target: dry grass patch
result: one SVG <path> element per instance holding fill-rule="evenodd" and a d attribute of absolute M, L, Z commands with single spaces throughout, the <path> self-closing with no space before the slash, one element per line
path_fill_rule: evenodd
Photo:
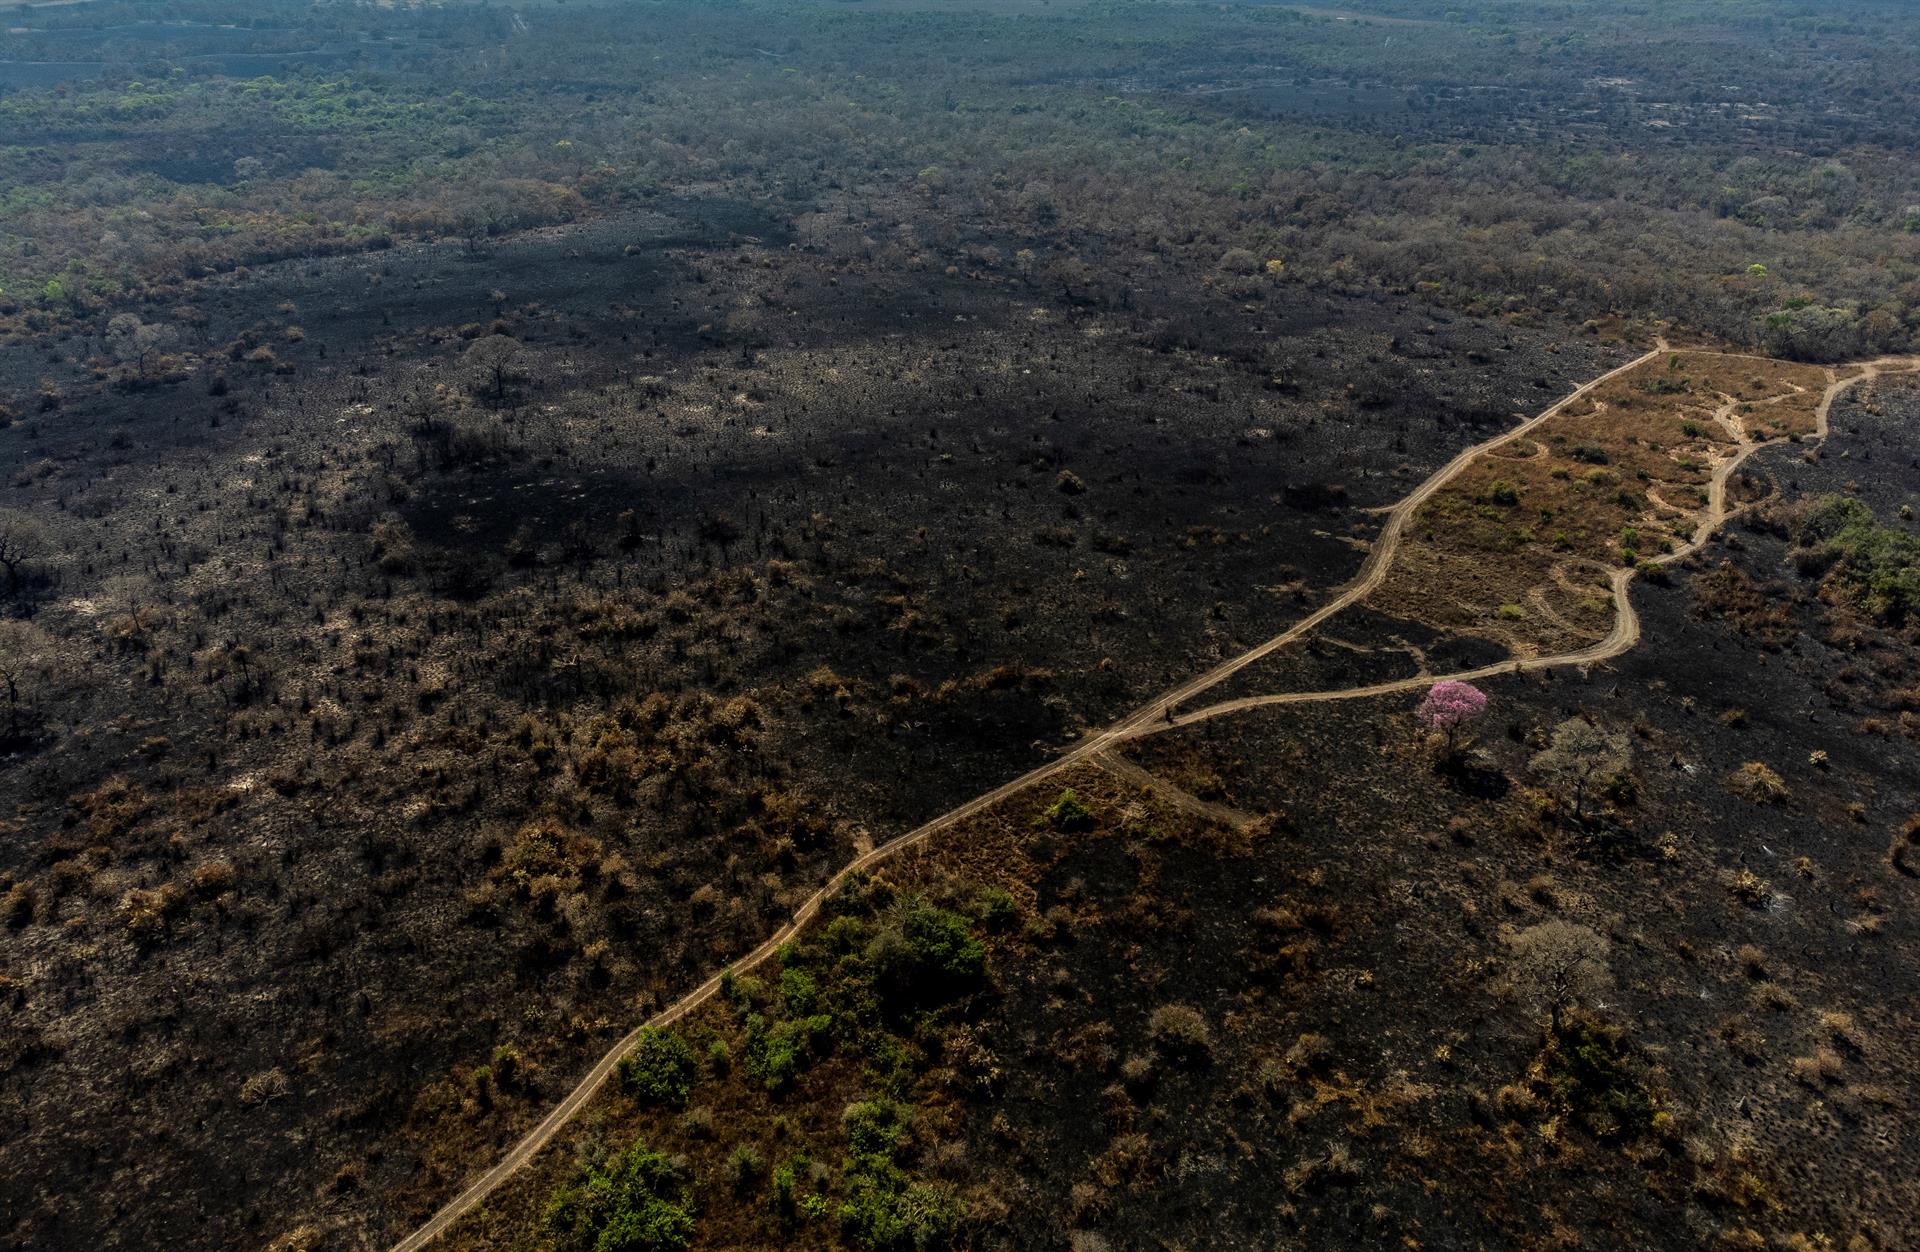
<path fill-rule="evenodd" d="M 1828 374 L 1816 366 L 1680 351 L 1648 362 L 1589 392 L 1528 434 L 1477 457 L 1421 507 L 1409 521 L 1400 551 L 1377 596 L 1382 605 L 1442 627 L 1500 641 L 1519 656 L 1572 650 L 1606 636 L 1615 616 L 1607 572 L 1657 562 L 1692 541 L 1708 520 L 1713 478 L 1751 442 L 1810 433 Z"/>

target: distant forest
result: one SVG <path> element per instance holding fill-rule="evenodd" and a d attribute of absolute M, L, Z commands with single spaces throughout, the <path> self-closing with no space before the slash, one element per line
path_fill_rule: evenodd
<path fill-rule="evenodd" d="M 1912 347 L 1920 316 L 1920 57 L 1900 5 L 1680 2 L 1474 3 L 1360 0 L 1342 9 L 1120 1 L 968 4 L 905 0 L 524 5 L 384 9 L 262 0 L 236 28 L 228 5 L 180 1 L 20 8 L 0 68 L 0 332 L 27 336 L 97 315 L 125 298 L 171 300 L 204 275 L 288 257 L 377 248 L 415 236 L 485 238 L 649 202 L 700 184 L 766 202 L 788 216 L 802 242 L 872 264 L 1009 271 L 1075 300 L 1122 306 L 1149 299 L 1166 264 L 1205 265 L 1223 299 L 1284 299 L 1298 290 L 1399 293 L 1525 325 L 1659 316 L 1684 332 L 1814 360 Z M 869 207 L 864 220 L 820 207 L 849 190 Z"/>

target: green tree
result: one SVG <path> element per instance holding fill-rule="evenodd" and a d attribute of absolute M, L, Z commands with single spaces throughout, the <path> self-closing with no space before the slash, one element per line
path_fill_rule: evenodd
<path fill-rule="evenodd" d="M 679 1105 L 685 1102 L 691 1090 L 695 1074 L 695 1058 L 691 1046 L 678 1034 L 670 1030 L 648 1027 L 641 1030 L 633 1050 L 620 1060 L 617 1066 L 617 1075 L 621 1088 L 643 1103 L 659 1105 Z"/>
<path fill-rule="evenodd" d="M 677 1252 L 688 1245 L 695 1226 L 687 1187 L 666 1155 L 648 1149 L 644 1141 L 637 1140 L 627 1151 L 602 1165 L 590 1168 L 580 1183 L 560 1189 L 550 1198 L 543 1224 L 556 1252 Z"/>

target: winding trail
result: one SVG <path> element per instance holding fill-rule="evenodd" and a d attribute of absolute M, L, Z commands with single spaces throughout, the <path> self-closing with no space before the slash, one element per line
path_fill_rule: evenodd
<path fill-rule="evenodd" d="M 1511 659 L 1471 670 L 1440 676 L 1421 676 L 1337 691 L 1301 692 L 1245 697 L 1209 706 L 1181 715 L 1175 724 L 1182 726 L 1252 709 L 1287 704 L 1365 698 L 1425 688 L 1442 679 L 1469 680 L 1559 667 L 1591 665 L 1622 654 L 1641 641 L 1641 628 L 1628 591 L 1635 570 L 1618 568 L 1609 574 L 1616 610 L 1614 627 L 1602 641 L 1576 651 L 1545 656 Z M 1733 472 L 1756 452 L 1778 442 L 1756 443 L 1738 427 L 1739 452 L 1717 468 L 1708 485 L 1708 504 L 1690 542 L 1647 562 L 1656 565 L 1672 564 L 1699 550 L 1718 527 L 1750 506 L 1727 507 L 1726 485 Z M 1816 429 L 1809 442 L 1822 443 L 1829 433 L 1829 412 L 1834 401 L 1849 388 L 1881 375 L 1920 372 L 1920 358 L 1882 358 L 1845 367 L 1860 371 L 1842 378 L 1833 373 L 1816 411 Z M 1133 728 L 1125 737 L 1140 738 L 1172 727 L 1152 724 Z M 1666 350 L 1664 342 L 1651 356 Z"/>
<path fill-rule="evenodd" d="M 1391 509 L 1360 570 L 1338 595 L 1285 631 L 1149 701 L 1104 730 L 1088 735 L 1060 756 L 861 855 L 832 876 L 804 902 L 788 922 L 756 948 L 726 966 L 737 974 L 760 964 L 818 915 L 823 904 L 851 877 L 1075 765 L 1088 761 L 1170 794 L 1165 783 L 1111 750 L 1129 741 L 1238 712 L 1277 705 L 1359 699 L 1423 689 L 1444 678 L 1465 680 L 1558 667 L 1590 665 L 1623 654 L 1642 638 L 1628 592 L 1633 570 L 1624 569 L 1609 573 L 1616 612 L 1614 627 L 1603 640 L 1570 653 L 1513 659 L 1450 675 L 1423 675 L 1356 688 L 1243 697 L 1178 715 L 1179 707 L 1279 649 L 1288 646 L 1376 590 L 1384 580 L 1408 520 L 1437 491 L 1476 458 L 1524 436 L 1600 386 L 1672 350 L 1662 337 L 1653 350 L 1588 382 L 1522 424 L 1462 451 Z M 413 1232 L 392 1246 L 391 1252 L 420 1252 L 527 1163 L 597 1094 L 644 1030 L 674 1024 L 710 1000 L 721 987 L 723 970 L 613 1044 L 567 1095 L 498 1161 Z M 1654 562 L 1672 563 L 1697 550 L 1716 527 L 1739 510 L 1726 508 L 1725 485 L 1732 472 L 1761 445 L 1740 431 L 1741 451 L 1716 470 L 1709 487 L 1709 502 L 1693 540 Z M 1843 378 L 1833 372 L 1817 411 L 1815 442 L 1827 437 L 1830 405 L 1848 388 L 1882 374 L 1920 371 L 1920 358 L 1883 358 L 1846 367 L 1860 371 Z M 1238 826 L 1249 816 L 1189 797 L 1202 813 L 1220 807 L 1219 819 Z"/>

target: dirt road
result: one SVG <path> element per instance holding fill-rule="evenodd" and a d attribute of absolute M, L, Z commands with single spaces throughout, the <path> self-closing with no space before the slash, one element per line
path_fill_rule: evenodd
<path fill-rule="evenodd" d="M 792 919 L 758 947 L 727 967 L 738 974 L 762 963 L 811 920 L 849 877 L 932 837 L 1074 765 L 1108 752 L 1125 742 L 1196 722 L 1272 705 L 1368 698 L 1421 689 L 1447 678 L 1464 680 L 1603 661 L 1621 654 L 1641 640 L 1640 626 L 1628 593 L 1633 570 L 1613 570 L 1611 580 L 1616 612 L 1613 630 L 1601 641 L 1573 652 L 1507 661 L 1456 674 L 1419 676 L 1357 688 L 1244 697 L 1178 715 L 1179 707 L 1271 653 L 1296 641 L 1373 592 L 1384 580 L 1408 521 L 1422 504 L 1477 457 L 1522 437 L 1598 387 L 1670 350 L 1663 338 L 1652 351 L 1589 382 L 1523 424 L 1461 452 L 1392 508 L 1359 573 L 1335 598 L 1287 630 L 1146 703 L 1106 729 L 1082 739 L 1062 755 L 862 855 L 839 871 L 803 903 Z M 500 1160 L 416 1230 L 394 1245 L 391 1252 L 419 1252 L 535 1156 L 599 1091 L 644 1028 L 671 1025 L 708 1001 L 721 988 L 722 974 L 718 973 L 614 1044 L 559 1104 Z M 1740 452 L 1717 470 L 1710 484 L 1707 510 L 1692 542 L 1657 560 L 1668 564 L 1692 553 L 1737 509 L 1727 509 L 1724 490 L 1731 473 L 1761 446 L 1739 432 Z M 1880 374 L 1920 370 L 1920 358 L 1884 358 L 1843 368 L 1860 372 L 1834 376 L 1818 407 L 1816 441 L 1826 438 L 1830 406 L 1846 389 Z"/>

